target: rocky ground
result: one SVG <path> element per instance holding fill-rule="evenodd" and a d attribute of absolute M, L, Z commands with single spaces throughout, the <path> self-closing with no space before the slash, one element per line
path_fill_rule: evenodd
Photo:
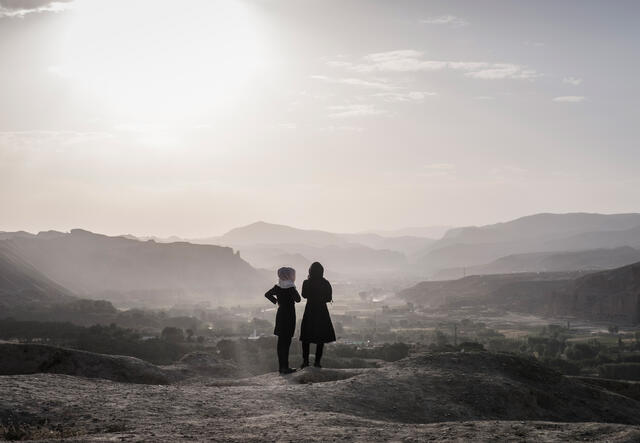
<path fill-rule="evenodd" d="M 309 368 L 285 377 L 274 373 L 248 378 L 221 378 L 203 373 L 168 385 L 136 384 L 58 374 L 0 375 L 0 419 L 4 424 L 4 438 L 25 438 L 112 441 L 166 441 L 189 440 L 238 441 L 590 441 L 640 441 L 640 401 L 579 380 L 567 378 L 527 360 L 509 355 L 480 352 L 421 354 L 376 369 L 340 370 Z"/>

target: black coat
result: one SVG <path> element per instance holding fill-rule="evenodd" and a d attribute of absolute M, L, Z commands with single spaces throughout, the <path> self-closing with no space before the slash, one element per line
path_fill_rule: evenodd
<path fill-rule="evenodd" d="M 336 341 L 335 331 L 333 327 L 328 309 L 326 304 L 332 301 L 332 289 L 330 283 L 322 277 L 305 280 L 302 287 L 302 297 L 307 299 L 301 326 L 300 340 L 304 342 L 316 343 L 327 343 Z"/>
<path fill-rule="evenodd" d="M 286 337 L 293 337 L 295 331 L 296 323 L 295 303 L 302 301 L 300 295 L 295 287 L 284 289 L 276 285 L 265 293 L 265 297 L 278 306 L 274 331 L 275 335 Z"/>

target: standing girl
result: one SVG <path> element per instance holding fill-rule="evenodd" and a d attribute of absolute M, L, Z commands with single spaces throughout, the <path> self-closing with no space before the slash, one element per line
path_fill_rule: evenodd
<path fill-rule="evenodd" d="M 309 360 L 310 344 L 315 342 L 316 348 L 314 366 L 320 368 L 324 344 L 332 342 L 336 340 L 335 334 L 328 309 L 326 304 L 332 301 L 332 288 L 329 282 L 323 276 L 324 269 L 320 263 L 314 262 L 309 269 L 308 279 L 303 282 L 302 291 L 302 297 L 307 299 L 301 327 L 300 339 L 302 343 L 303 359 L 302 368 L 309 366 Z"/>
<path fill-rule="evenodd" d="M 273 303 L 278 305 L 274 334 L 278 336 L 277 347 L 277 351 L 279 363 L 279 372 L 282 374 L 289 374 L 296 371 L 290 368 L 288 358 L 291 341 L 294 334 L 296 323 L 295 303 L 300 302 L 301 298 L 295 286 L 295 269 L 287 267 L 283 267 L 277 270 L 279 281 L 275 286 L 265 293 L 265 297 Z"/>

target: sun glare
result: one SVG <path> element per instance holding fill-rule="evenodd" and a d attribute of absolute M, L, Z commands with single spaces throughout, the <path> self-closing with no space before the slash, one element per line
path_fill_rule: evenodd
<path fill-rule="evenodd" d="M 251 92 L 251 79 L 263 73 L 268 66 L 267 38 L 254 13 L 246 4 L 235 0 L 193 0 L 178 7 L 175 2 L 163 0 L 85 0 L 77 3 L 73 11 L 72 23 L 56 46 L 58 62 L 49 68 L 52 73 L 71 80 L 74 87 L 81 88 L 81 94 L 89 93 L 107 107 L 114 117 L 127 124 L 134 122 L 174 125 L 190 125 L 214 117 L 222 109 L 228 109 Z"/>

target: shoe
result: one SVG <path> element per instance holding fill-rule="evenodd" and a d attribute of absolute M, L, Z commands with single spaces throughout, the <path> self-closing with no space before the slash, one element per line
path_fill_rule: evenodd
<path fill-rule="evenodd" d="M 309 366 L 309 361 L 303 361 L 303 362 L 300 367 L 300 369 L 303 369 Z"/>
<path fill-rule="evenodd" d="M 281 375 L 282 374 L 290 374 L 296 372 L 296 369 L 292 368 L 284 368 L 280 370 Z"/>
<path fill-rule="evenodd" d="M 318 368 L 322 368 L 322 367 L 319 362 L 315 362 L 314 365 L 314 367 Z"/>

